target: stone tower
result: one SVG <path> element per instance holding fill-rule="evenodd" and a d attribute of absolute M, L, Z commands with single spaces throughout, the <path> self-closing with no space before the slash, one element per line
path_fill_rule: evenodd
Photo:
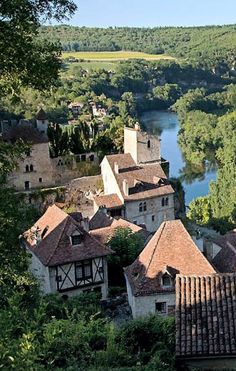
<path fill-rule="evenodd" d="M 126 127 L 124 129 L 124 153 L 130 153 L 137 165 L 138 164 L 146 164 L 150 163 L 161 162 L 161 158 L 160 139 L 158 136 L 154 135 L 141 131 L 140 124 L 136 123 L 134 128 L 130 128 Z"/>
<path fill-rule="evenodd" d="M 45 112 L 41 107 L 36 116 L 36 126 L 39 132 L 43 134 L 47 134 L 48 125 L 49 123 L 48 118 Z"/>

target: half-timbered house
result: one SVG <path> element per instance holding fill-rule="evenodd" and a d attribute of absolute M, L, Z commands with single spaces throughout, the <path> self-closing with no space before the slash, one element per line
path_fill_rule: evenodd
<path fill-rule="evenodd" d="M 102 298 L 106 298 L 108 288 L 107 265 L 107 256 L 113 252 L 97 240 L 81 227 L 80 223 L 70 215 L 67 214 L 56 206 L 54 205 L 49 207 L 43 216 L 36 222 L 34 226 L 24 233 L 22 241 L 24 245 L 31 255 L 31 261 L 30 268 L 33 274 L 38 278 L 41 288 L 44 293 L 58 292 L 62 294 L 72 296 L 82 292 L 95 291 L 101 292 Z"/>

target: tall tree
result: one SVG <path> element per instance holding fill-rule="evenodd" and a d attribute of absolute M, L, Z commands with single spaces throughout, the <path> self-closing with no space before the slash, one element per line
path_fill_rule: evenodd
<path fill-rule="evenodd" d="M 59 45 L 37 38 L 40 22 L 48 21 L 53 18 L 58 21 L 71 15 L 75 11 L 76 6 L 72 0 L 1 0 L 0 5 L 0 69 L 0 89 L 2 94 L 10 91 L 15 95 L 21 86 L 29 86 L 40 89 L 44 89 L 55 83 L 58 77 L 58 72 L 60 65 L 60 50 Z"/>

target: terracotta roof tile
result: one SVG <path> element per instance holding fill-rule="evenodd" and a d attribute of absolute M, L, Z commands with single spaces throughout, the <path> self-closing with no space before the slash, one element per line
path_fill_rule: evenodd
<path fill-rule="evenodd" d="M 137 166 L 134 161 L 130 154 L 120 154 L 114 155 L 106 156 L 108 162 L 113 172 L 122 195 L 125 201 L 133 201 L 155 197 L 174 193 L 172 186 L 168 182 L 167 178 L 160 164 L 152 164 L 141 166 Z M 125 179 L 127 183 L 129 190 L 129 195 L 125 195 L 123 188 L 123 182 Z M 115 168 L 115 164 L 118 164 L 119 173 L 116 173 Z"/>
<path fill-rule="evenodd" d="M 193 276 L 186 276 L 178 275 L 176 279 L 176 357 L 215 356 L 220 356 L 236 354 L 236 274 L 213 274 L 215 275 Z"/>
<path fill-rule="evenodd" d="M 165 291 L 174 291 L 174 286 L 170 287 L 163 287 L 161 281 L 162 274 L 167 271 L 174 276 L 178 273 L 185 274 L 210 274 L 215 273 L 214 269 L 196 246 L 180 220 L 164 221 L 155 234 L 143 250 L 137 259 L 129 267 L 125 268 L 125 273 L 128 279 L 132 289 L 132 291 L 135 296 L 152 294 Z"/>
<path fill-rule="evenodd" d="M 213 242 L 221 247 L 221 249 L 218 253 L 214 258 L 212 262 L 219 272 L 224 273 L 236 272 L 236 230 L 232 230 L 223 236 L 221 236 Z"/>
<path fill-rule="evenodd" d="M 32 228 L 24 233 L 24 236 L 28 247 L 39 259 L 45 266 L 53 266 L 81 260 L 88 259 L 100 256 L 105 256 L 111 254 L 111 250 L 103 245 L 82 228 L 79 223 L 70 216 L 56 206 L 54 205 L 49 207 L 45 213 L 35 224 Z M 76 247 L 72 247 L 70 237 L 75 231 L 79 232 L 82 236 L 82 243 Z M 35 233 L 37 227 L 38 242 L 36 244 Z"/>
<path fill-rule="evenodd" d="M 117 228 L 129 228 L 135 233 L 139 233 L 144 239 L 145 240 L 150 236 L 150 232 L 147 231 L 139 226 L 125 220 L 121 218 L 117 219 L 113 219 L 111 225 L 103 228 L 93 229 L 95 230 L 90 231 L 90 234 L 103 244 L 107 244 L 109 240 L 113 237 Z"/>
<path fill-rule="evenodd" d="M 94 202 L 98 205 L 96 206 L 103 207 L 103 205 L 106 209 L 110 209 L 119 208 L 123 206 L 123 202 L 120 199 L 117 194 L 108 194 L 110 195 L 105 195 L 99 196 L 94 198 Z"/>

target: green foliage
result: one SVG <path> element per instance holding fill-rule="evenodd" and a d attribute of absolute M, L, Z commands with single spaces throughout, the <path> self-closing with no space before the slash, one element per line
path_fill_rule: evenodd
<path fill-rule="evenodd" d="M 0 44 L 0 50 L 4 51 L 0 56 L 0 65 L 1 75 L 0 80 L 1 94 L 10 93 L 17 94 L 21 86 L 30 86 L 43 90 L 55 83 L 58 77 L 58 72 L 60 64 L 59 56 L 60 50 L 57 43 L 48 42 L 47 36 L 43 41 L 36 38 L 41 19 L 48 20 L 52 18 L 60 20 L 73 13 L 76 8 L 75 4 L 69 0 L 59 0 L 57 1 L 47 0 L 43 2 L 24 0 L 21 1 L 13 0 L 8 1 L 1 1 L 0 6 L 0 31 L 1 35 Z"/>
<path fill-rule="evenodd" d="M 235 35 L 235 25 L 223 26 L 192 27 L 138 28 L 119 27 L 111 28 L 82 28 L 62 25 L 58 26 L 42 27 L 40 31 L 40 37 L 48 37 L 50 41 L 60 40 L 64 51 L 115 51 L 119 50 L 138 51 L 155 54 L 160 54 L 164 53 L 176 57 L 188 59 L 204 67 L 213 68 L 216 73 L 223 73 L 232 67 L 234 59 L 234 51 L 236 42 Z"/>
<path fill-rule="evenodd" d="M 139 234 L 135 233 L 129 228 L 117 228 L 113 236 L 108 243 L 109 247 L 115 252 L 115 255 L 108 257 L 108 270 L 109 282 L 111 286 L 124 286 L 125 282 L 124 279 L 123 268 L 131 264 L 136 258 L 143 248 L 144 242 L 142 236 Z"/>
<path fill-rule="evenodd" d="M 188 211 L 187 216 L 190 220 L 200 225 L 208 225 L 211 217 L 211 208 L 210 201 L 208 196 L 204 196 L 206 197 L 200 197 L 190 202 Z"/>

